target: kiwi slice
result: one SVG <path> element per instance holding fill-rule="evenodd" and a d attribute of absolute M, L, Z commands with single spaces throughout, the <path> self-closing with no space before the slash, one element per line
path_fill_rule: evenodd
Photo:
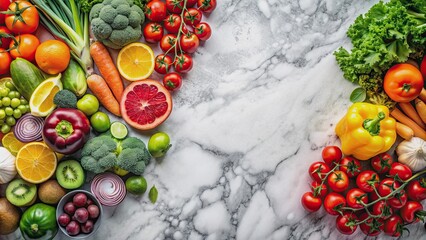
<path fill-rule="evenodd" d="M 9 184 L 6 189 L 6 197 L 9 202 L 16 206 L 21 207 L 25 206 L 30 205 L 35 202 L 37 195 L 37 188 L 35 184 L 29 183 L 25 181 L 22 179 L 16 179 L 9 183 Z"/>
<path fill-rule="evenodd" d="M 85 178 L 84 172 L 79 162 L 75 160 L 66 160 L 68 161 L 63 161 L 58 164 L 56 171 L 56 177 L 58 182 L 63 188 L 68 189 L 74 189 L 78 188 L 84 184 Z"/>

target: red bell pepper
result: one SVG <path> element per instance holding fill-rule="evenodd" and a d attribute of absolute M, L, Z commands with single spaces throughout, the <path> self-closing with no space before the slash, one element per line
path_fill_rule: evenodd
<path fill-rule="evenodd" d="M 75 109 L 67 108 L 59 108 L 52 112 L 45 120 L 43 131 L 43 138 L 46 144 L 56 152 L 61 153 L 66 155 L 74 153 L 83 147 L 90 133 L 90 123 L 84 113 L 79 110 Z"/>

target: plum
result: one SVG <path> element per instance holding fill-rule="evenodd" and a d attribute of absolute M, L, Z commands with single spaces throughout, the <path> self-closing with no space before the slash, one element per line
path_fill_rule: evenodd
<path fill-rule="evenodd" d="M 70 223 L 71 219 L 69 215 L 65 213 L 62 213 L 58 218 L 58 222 L 61 226 L 65 227 L 66 226 Z"/>
<path fill-rule="evenodd" d="M 73 198 L 73 202 L 76 207 L 82 207 L 86 206 L 87 198 L 86 194 L 82 193 L 77 193 Z"/>
<path fill-rule="evenodd" d="M 89 216 L 91 219 L 95 219 L 98 218 L 99 214 L 99 207 L 95 205 L 89 205 L 87 208 L 89 215 Z"/>
<path fill-rule="evenodd" d="M 72 221 L 66 226 L 66 230 L 69 235 L 72 236 L 78 235 L 80 232 L 80 226 L 76 221 Z"/>
<path fill-rule="evenodd" d="M 88 210 L 85 208 L 78 208 L 75 212 L 74 216 L 76 221 L 78 221 L 80 223 L 84 223 L 88 220 L 89 216 Z"/>

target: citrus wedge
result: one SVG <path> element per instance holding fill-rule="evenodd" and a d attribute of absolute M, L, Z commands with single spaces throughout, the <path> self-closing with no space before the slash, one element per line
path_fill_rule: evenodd
<path fill-rule="evenodd" d="M 33 142 L 27 144 L 20 149 L 16 157 L 16 168 L 18 173 L 22 178 L 28 182 L 37 184 L 45 181 L 49 179 L 55 172 L 57 164 L 57 159 L 56 155 L 48 146 L 43 143 L 39 142 Z"/>
<path fill-rule="evenodd" d="M 61 80 L 61 74 L 58 74 L 57 76 L 49 78 L 42 82 L 35 90 L 32 94 L 29 103 L 32 115 L 41 117 L 45 117 L 53 111 L 56 106 L 53 102 L 54 97 L 56 93 L 63 89 L 63 86 Z"/>
<path fill-rule="evenodd" d="M 154 57 L 154 53 L 152 49 L 148 45 L 141 43 L 132 43 L 121 49 L 118 55 L 117 60 L 117 67 L 121 75 L 126 79 L 130 81 L 134 81 L 146 79 L 151 75 L 154 69 L 154 63 L 155 65 Z"/>
<path fill-rule="evenodd" d="M 14 156 L 16 156 L 18 152 L 22 147 L 26 145 L 26 143 L 21 142 L 17 139 L 16 138 L 13 132 L 9 132 L 3 137 L 2 142 L 3 147 L 4 147 L 10 151 Z"/>

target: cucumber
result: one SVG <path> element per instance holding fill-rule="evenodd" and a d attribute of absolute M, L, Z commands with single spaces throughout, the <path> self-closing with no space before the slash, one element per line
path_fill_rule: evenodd
<path fill-rule="evenodd" d="M 82 96 L 86 93 L 87 87 L 86 77 L 85 72 L 83 69 L 75 60 L 71 59 L 69 64 L 67 68 L 64 72 L 61 79 L 63 84 L 63 88 L 68 90 L 74 93 L 77 97 L 81 97 Z"/>
<path fill-rule="evenodd" d="M 23 96 L 29 101 L 33 92 L 45 79 L 43 72 L 30 62 L 22 58 L 18 58 L 11 62 L 10 71 L 13 83 L 16 88 L 21 94 Z"/>

